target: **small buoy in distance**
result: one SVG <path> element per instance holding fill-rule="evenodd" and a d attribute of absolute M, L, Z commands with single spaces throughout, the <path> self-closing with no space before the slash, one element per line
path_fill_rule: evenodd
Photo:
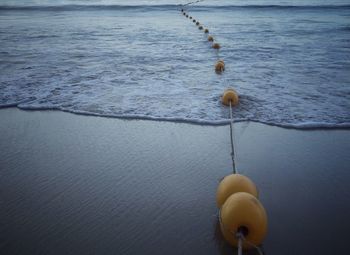
<path fill-rule="evenodd" d="M 208 36 L 208 41 L 214 41 L 214 38 L 212 36 Z"/>
<path fill-rule="evenodd" d="M 258 192 L 256 187 L 254 183 L 247 177 L 243 175 L 239 174 L 231 174 L 227 176 L 220 182 L 216 194 L 216 199 L 217 207 L 220 208 L 231 195 L 240 192 L 245 192 L 250 194 L 257 198 L 258 196 Z"/>
<path fill-rule="evenodd" d="M 225 64 L 223 60 L 219 60 L 215 65 L 215 71 L 218 73 L 222 73 L 225 69 Z"/>
<path fill-rule="evenodd" d="M 194 24 L 196 21 L 194 18 L 193 20 Z"/>
<path fill-rule="evenodd" d="M 190 16 L 186 15 L 187 18 Z"/>
<path fill-rule="evenodd" d="M 200 23 L 198 22 L 196 22 L 197 27 Z"/>
<path fill-rule="evenodd" d="M 215 43 L 212 45 L 212 48 L 216 49 L 220 49 L 221 46 L 219 45 L 221 44 Z"/>
<path fill-rule="evenodd" d="M 209 31 L 210 30 L 206 29 L 205 28 L 204 33 L 209 33 Z"/>
<path fill-rule="evenodd" d="M 192 19 L 191 15 L 189 18 Z"/>
<path fill-rule="evenodd" d="M 238 105 L 239 101 L 239 97 L 237 92 L 234 89 L 230 88 L 224 91 L 222 98 L 222 104 L 227 105 L 225 106 L 230 106 L 230 101 L 231 103 L 231 105 L 234 106 Z"/>
<path fill-rule="evenodd" d="M 184 17 L 186 14 L 184 11 L 183 13 Z"/>
<path fill-rule="evenodd" d="M 243 249 L 250 249 L 255 247 L 248 244 L 251 243 L 255 245 L 260 245 L 263 241 L 267 232 L 267 216 L 264 208 L 257 198 L 250 194 L 245 192 L 239 192 L 230 196 L 222 206 L 220 212 L 220 219 L 221 217 L 220 225 L 221 231 L 226 241 L 237 248 L 238 243 L 238 239 L 236 235 L 239 231 L 244 237 L 247 242 L 243 242 Z"/>
<path fill-rule="evenodd" d="M 182 10 L 181 8 L 181 12 L 184 12 L 183 8 Z"/>
<path fill-rule="evenodd" d="M 198 29 L 201 30 L 204 28 L 201 26 L 199 26 Z"/>

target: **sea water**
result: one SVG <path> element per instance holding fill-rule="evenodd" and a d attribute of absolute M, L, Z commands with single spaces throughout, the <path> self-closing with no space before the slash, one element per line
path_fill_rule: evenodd
<path fill-rule="evenodd" d="M 212 49 L 206 35 L 195 26 L 193 22 L 182 15 L 180 10 L 186 1 L 163 0 L 159 1 L 133 0 L 72 1 L 3 0 L 0 4 L 0 103 L 1 107 L 16 106 L 22 109 L 55 109 L 77 113 L 116 117 L 156 119 L 211 124 L 228 124 L 229 114 L 228 108 L 221 105 L 220 98 L 226 88 L 233 87 L 240 94 L 240 103 L 233 111 L 235 121 L 254 121 L 281 126 L 300 128 L 329 127 L 350 127 L 350 6 L 347 0 L 325 0 L 293 1 L 289 0 L 247 1 L 203 1 L 185 8 L 188 13 L 202 24 L 222 47 L 219 51 Z M 214 73 L 214 63 L 221 58 L 226 62 L 226 71 L 221 75 Z"/>

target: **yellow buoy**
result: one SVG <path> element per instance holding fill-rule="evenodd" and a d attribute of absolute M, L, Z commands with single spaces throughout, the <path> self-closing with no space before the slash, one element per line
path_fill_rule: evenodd
<path fill-rule="evenodd" d="M 204 28 L 201 26 L 198 27 L 200 31 L 201 30 Z"/>
<path fill-rule="evenodd" d="M 214 41 L 214 38 L 212 36 L 208 36 L 208 41 Z"/>
<path fill-rule="evenodd" d="M 239 192 L 230 196 L 226 201 L 222 207 L 220 213 L 221 222 L 220 223 L 221 231 L 225 239 L 232 245 L 237 247 L 238 241 L 235 234 L 239 231 L 242 233 L 247 241 L 256 245 L 260 245 L 265 237 L 267 232 L 267 216 L 264 208 L 257 198 L 250 194 L 245 192 Z M 243 242 L 243 249 L 254 248 L 246 242 Z"/>
<path fill-rule="evenodd" d="M 209 30 L 207 29 L 204 30 L 205 33 L 209 33 Z"/>
<path fill-rule="evenodd" d="M 223 61 L 221 60 L 219 60 L 215 65 L 215 69 L 216 73 L 220 74 L 221 73 L 225 70 L 225 65 Z"/>
<path fill-rule="evenodd" d="M 222 104 L 229 106 L 231 101 L 231 105 L 234 106 L 238 104 L 239 102 L 239 98 L 237 93 L 234 89 L 230 88 L 226 90 L 225 91 L 222 97 Z"/>
<path fill-rule="evenodd" d="M 200 23 L 198 22 L 196 22 L 197 27 Z"/>
<path fill-rule="evenodd" d="M 216 43 L 215 43 L 211 46 L 215 49 L 220 49 L 220 44 Z"/>
<path fill-rule="evenodd" d="M 243 175 L 239 174 L 233 174 L 226 176 L 220 183 L 217 190 L 216 197 L 217 207 L 220 208 L 231 195 L 238 192 L 245 192 L 250 194 L 254 196 L 254 197 L 258 197 L 258 192 L 256 187 L 254 183 L 247 177 Z"/>

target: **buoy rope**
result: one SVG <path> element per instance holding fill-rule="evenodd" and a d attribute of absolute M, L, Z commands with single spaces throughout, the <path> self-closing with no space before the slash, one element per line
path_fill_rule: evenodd
<path fill-rule="evenodd" d="M 191 2 L 190 2 L 183 5 L 181 6 L 187 6 L 193 4 L 200 3 L 198 2 L 202 2 L 205 0 L 199 0 Z"/>
<path fill-rule="evenodd" d="M 242 235 L 241 239 L 243 239 L 241 240 L 254 248 L 258 251 L 259 255 L 264 255 L 264 254 L 260 247 L 257 246 L 245 239 L 244 235 Z"/>
<path fill-rule="evenodd" d="M 230 113 L 230 132 L 231 148 L 231 156 L 232 160 L 233 174 L 234 174 L 238 173 L 236 169 L 235 160 L 235 149 L 233 135 L 233 119 L 232 106 L 232 102 L 230 99 L 229 103 Z"/>
<path fill-rule="evenodd" d="M 242 255 L 242 238 L 243 234 L 242 236 L 241 232 L 238 232 L 237 234 L 238 238 L 237 236 L 238 240 L 238 255 Z"/>

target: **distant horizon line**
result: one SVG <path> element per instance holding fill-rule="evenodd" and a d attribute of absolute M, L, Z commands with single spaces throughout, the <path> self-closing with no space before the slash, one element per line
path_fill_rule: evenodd
<path fill-rule="evenodd" d="M 133 5 L 127 4 L 67 4 L 56 5 L 58 4 L 46 5 L 0 5 L 0 10 L 29 10 L 52 9 L 89 9 L 113 9 L 124 8 L 122 9 L 131 8 L 180 8 L 184 6 L 183 4 L 137 4 Z M 331 4 L 309 5 L 276 5 L 266 4 L 268 5 L 260 4 L 232 5 L 233 4 L 225 5 L 202 5 L 195 5 L 196 9 L 205 8 L 215 9 L 216 8 L 233 8 L 270 9 L 308 9 L 306 8 L 313 9 L 329 9 L 333 8 L 337 9 L 344 8 L 350 8 L 350 4 Z"/>

